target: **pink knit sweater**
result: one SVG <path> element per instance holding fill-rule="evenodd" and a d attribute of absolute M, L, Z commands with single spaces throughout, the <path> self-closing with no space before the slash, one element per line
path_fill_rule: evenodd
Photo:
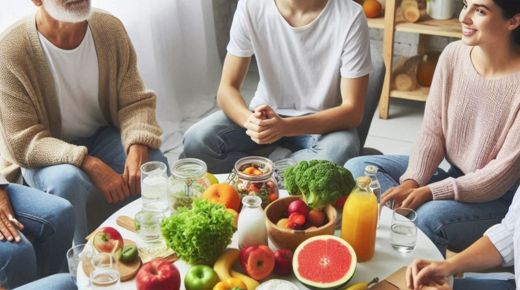
<path fill-rule="evenodd" d="M 418 136 L 415 148 L 410 158 L 408 168 L 401 178 L 401 182 L 407 179 L 415 180 L 420 186 L 426 185 L 442 160 L 446 158 L 451 164 L 459 168 L 465 174 L 458 178 L 449 178 L 428 185 L 432 192 L 434 199 L 452 199 L 469 202 L 482 202 L 494 200 L 502 196 L 520 177 L 520 119 L 518 115 L 520 107 L 520 72 L 497 78 L 485 78 L 478 74 L 471 61 L 470 54 L 472 47 L 464 45 L 460 40 L 447 46 L 440 57 L 427 101 L 422 127 Z"/>

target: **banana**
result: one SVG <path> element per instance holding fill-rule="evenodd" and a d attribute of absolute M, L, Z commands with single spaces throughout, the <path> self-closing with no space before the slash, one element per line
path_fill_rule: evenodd
<path fill-rule="evenodd" d="M 252 278 L 248 276 L 238 272 L 231 270 L 231 272 L 230 273 L 233 278 L 237 278 L 239 279 L 246 284 L 247 288 L 247 290 L 252 290 L 256 289 L 259 285 L 259 282 Z"/>
<path fill-rule="evenodd" d="M 369 284 L 366 282 L 360 282 L 352 285 L 345 289 L 346 290 L 367 290 Z"/>
<path fill-rule="evenodd" d="M 345 290 L 368 290 L 371 285 L 376 283 L 380 280 L 378 279 L 380 278 L 376 277 L 369 282 L 359 282 L 352 285 L 346 288 Z"/>
<path fill-rule="evenodd" d="M 223 281 L 229 278 L 231 278 L 230 271 L 230 270 L 232 266 L 238 258 L 239 256 L 239 251 L 238 249 L 234 249 L 228 248 L 222 253 L 215 263 L 213 268 L 218 275 L 221 281 Z"/>

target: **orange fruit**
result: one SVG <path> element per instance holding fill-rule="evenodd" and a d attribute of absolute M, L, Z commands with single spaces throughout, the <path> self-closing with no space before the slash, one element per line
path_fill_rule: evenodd
<path fill-rule="evenodd" d="M 219 184 L 214 184 L 209 187 L 203 192 L 202 197 L 203 198 L 215 203 L 223 205 L 227 208 L 233 209 L 238 213 L 240 205 L 240 200 L 239 195 L 235 188 L 229 184 L 225 183 L 221 183 Z"/>
<path fill-rule="evenodd" d="M 365 0 L 363 4 L 363 8 L 365 15 L 369 18 L 374 18 L 379 17 L 382 13 L 383 8 L 382 7 L 378 0 Z"/>

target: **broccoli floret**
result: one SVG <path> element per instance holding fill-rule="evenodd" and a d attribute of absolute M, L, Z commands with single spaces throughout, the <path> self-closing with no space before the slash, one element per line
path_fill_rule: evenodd
<path fill-rule="evenodd" d="M 326 204 L 335 202 L 338 198 L 344 195 L 348 195 L 354 187 L 355 182 L 351 174 L 348 170 L 329 161 L 323 160 L 314 160 L 310 161 L 301 161 L 285 173 L 285 185 L 290 194 L 295 195 L 302 195 L 306 203 L 312 208 L 319 208 L 325 206 Z"/>

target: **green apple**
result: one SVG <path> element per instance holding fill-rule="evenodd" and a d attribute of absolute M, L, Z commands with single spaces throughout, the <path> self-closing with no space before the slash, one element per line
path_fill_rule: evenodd
<path fill-rule="evenodd" d="M 185 277 L 184 282 L 186 290 L 210 290 L 220 281 L 218 276 L 216 272 L 211 267 L 204 265 L 196 265 L 192 267 L 187 273 Z"/>

